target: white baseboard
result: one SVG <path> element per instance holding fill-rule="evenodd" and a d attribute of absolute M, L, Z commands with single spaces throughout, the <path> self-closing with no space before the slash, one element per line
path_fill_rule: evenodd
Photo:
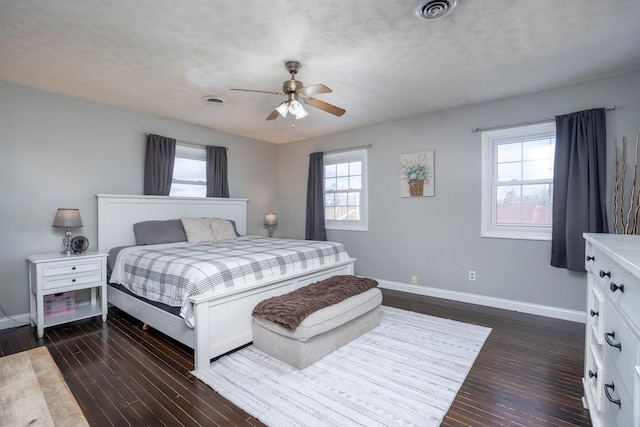
<path fill-rule="evenodd" d="M 379 282 L 380 288 L 393 290 L 433 297 L 474 304 L 530 314 L 582 323 L 586 323 L 586 312 L 579 311 L 522 302 L 461 292 L 396 282 L 375 279 Z"/>
<path fill-rule="evenodd" d="M 12 315 L 11 318 L 5 317 L 0 317 L 0 330 L 23 326 L 30 324 L 30 318 L 29 313 L 23 313 L 25 314 Z"/>
<path fill-rule="evenodd" d="M 586 323 L 586 313 L 584 312 L 522 302 L 461 292 L 403 283 L 376 279 L 379 283 L 379 288 L 393 290 L 438 298 L 508 310 L 581 323 Z M 29 313 L 12 315 L 11 319 L 4 317 L 0 317 L 0 330 L 26 325 L 30 323 Z"/>

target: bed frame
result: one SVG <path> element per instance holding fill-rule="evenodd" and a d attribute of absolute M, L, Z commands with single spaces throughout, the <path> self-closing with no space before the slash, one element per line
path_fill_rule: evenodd
<path fill-rule="evenodd" d="M 110 286 L 107 293 L 108 302 L 157 330 L 194 349 L 194 368 L 198 372 L 209 368 L 210 360 L 252 341 L 252 320 L 251 313 L 256 304 L 264 299 L 283 294 L 311 283 L 339 274 L 354 274 L 354 258 L 301 274 L 290 274 L 277 280 L 238 290 L 232 288 L 214 296 L 197 296 L 189 298 L 194 306 L 195 328 L 189 328 L 183 318 L 176 316 Z M 247 228 L 247 199 L 213 198 L 188 198 L 153 196 L 98 194 L 98 250 L 107 253 L 112 247 L 136 244 L 132 225 L 140 221 L 175 219 L 185 216 L 221 218 L 235 220 L 238 233 L 245 235 Z"/>

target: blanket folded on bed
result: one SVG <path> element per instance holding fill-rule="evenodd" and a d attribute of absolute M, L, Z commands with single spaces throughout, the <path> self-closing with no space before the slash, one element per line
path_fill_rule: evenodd
<path fill-rule="evenodd" d="M 288 330 L 295 330 L 302 321 L 313 312 L 338 303 L 350 297 L 357 295 L 377 286 L 378 282 L 374 279 L 362 278 L 350 275 L 338 275 L 303 287 L 286 294 L 264 300 L 257 304 L 253 311 L 253 316 L 279 323 Z"/>

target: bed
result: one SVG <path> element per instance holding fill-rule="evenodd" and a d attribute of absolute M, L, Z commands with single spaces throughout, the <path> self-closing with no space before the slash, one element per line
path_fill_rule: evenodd
<path fill-rule="evenodd" d="M 109 303 L 168 336 L 194 349 L 194 370 L 200 371 L 208 368 L 211 359 L 251 342 L 252 338 L 252 320 L 251 313 L 256 304 L 264 299 L 283 294 L 320 280 L 339 274 L 354 274 L 354 259 L 347 257 L 342 259 L 314 266 L 307 270 L 290 272 L 253 284 L 249 283 L 239 287 L 227 287 L 214 293 L 206 293 L 189 297 L 188 302 L 193 314 L 193 327 L 189 326 L 184 318 L 168 312 L 115 287 L 108 286 L 107 298 Z M 247 199 L 189 198 L 154 196 L 98 194 L 98 250 L 105 253 L 115 247 L 135 245 L 136 241 L 133 230 L 133 224 L 153 220 L 167 220 L 189 217 L 223 218 L 234 221 L 239 235 L 247 235 Z"/>

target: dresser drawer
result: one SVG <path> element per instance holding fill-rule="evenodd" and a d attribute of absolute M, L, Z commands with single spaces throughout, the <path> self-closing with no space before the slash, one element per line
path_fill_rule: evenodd
<path fill-rule="evenodd" d="M 620 274 L 620 270 L 614 268 L 615 263 L 607 256 L 597 248 L 593 248 L 591 249 L 593 259 L 590 261 L 585 263 L 585 265 L 590 265 L 589 271 L 591 271 L 596 279 L 599 280 L 603 287 L 608 287 L 609 282 L 616 277 L 616 275 Z M 620 278 L 616 278 L 618 281 Z"/>
<path fill-rule="evenodd" d="M 621 375 L 614 370 L 609 370 L 607 365 L 605 378 L 602 390 L 604 396 L 603 401 L 603 411 L 606 417 L 604 426 L 609 427 L 627 427 L 633 425 L 634 409 L 633 401 L 630 393 L 621 380 Z"/>
<path fill-rule="evenodd" d="M 44 278 L 68 274 L 96 271 L 101 271 L 102 267 L 102 262 L 98 259 L 94 260 L 90 260 L 80 261 L 72 260 L 47 264 L 42 264 L 42 275 Z"/>
<path fill-rule="evenodd" d="M 55 276 L 43 279 L 43 290 L 50 290 L 64 288 L 74 286 L 78 286 L 94 284 L 97 286 L 101 284 L 102 280 L 102 271 L 90 273 L 63 275 Z"/>
<path fill-rule="evenodd" d="M 610 281 L 609 285 L 606 291 L 612 300 L 618 304 L 620 309 L 627 316 L 633 327 L 638 328 L 640 325 L 640 279 L 627 272 L 623 272 L 615 275 L 620 279 Z"/>
<path fill-rule="evenodd" d="M 602 345 L 604 341 L 604 332 L 603 334 L 605 311 L 603 290 L 595 283 L 589 283 L 588 291 L 587 322 L 588 325 L 591 329 L 598 344 Z M 595 281 L 595 279 L 589 274 L 589 282 Z"/>
<path fill-rule="evenodd" d="M 633 374 L 635 366 L 639 365 L 638 354 L 639 356 L 639 343 L 637 338 L 622 319 L 616 313 L 608 300 L 605 304 L 605 309 L 607 314 L 605 319 L 604 336 L 605 341 L 604 348 L 607 373 L 611 368 L 620 373 L 620 377 L 626 389 L 629 390 L 634 390 L 634 379 Z"/>
<path fill-rule="evenodd" d="M 633 427 L 640 427 L 640 366 L 636 366 L 634 371 L 634 375 L 635 381 L 634 380 L 633 401 L 634 410 L 633 419 Z"/>
<path fill-rule="evenodd" d="M 604 378 L 603 363 L 599 350 L 596 346 L 592 345 L 587 351 L 585 365 L 585 392 L 590 392 L 594 402 L 597 411 L 602 411 L 603 397 L 603 382 Z"/>

